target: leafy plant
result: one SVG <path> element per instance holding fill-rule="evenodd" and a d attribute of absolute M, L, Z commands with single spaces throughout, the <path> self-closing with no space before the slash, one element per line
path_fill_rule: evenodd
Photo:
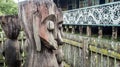
<path fill-rule="evenodd" d="M 0 0 L 0 15 L 13 15 L 18 13 L 17 3 L 16 3 L 12 0 Z"/>

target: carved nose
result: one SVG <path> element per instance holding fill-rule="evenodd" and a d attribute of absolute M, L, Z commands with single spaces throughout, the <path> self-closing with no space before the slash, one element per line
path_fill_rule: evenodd
<path fill-rule="evenodd" d="M 63 45 L 64 41 L 63 43 L 63 40 L 61 36 L 61 33 L 59 32 L 58 31 L 57 38 L 58 36 L 57 40 L 59 45 Z"/>

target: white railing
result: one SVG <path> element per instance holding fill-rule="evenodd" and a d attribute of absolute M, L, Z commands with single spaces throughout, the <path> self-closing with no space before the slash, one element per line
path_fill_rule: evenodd
<path fill-rule="evenodd" d="M 107 26 L 120 26 L 120 1 L 116 2 L 106 4 L 100 5 L 99 5 L 88 7 L 71 10 L 65 11 L 63 13 L 63 19 L 64 23 L 62 24 L 77 25 L 100 25 L 104 26 L 102 25 Z"/>

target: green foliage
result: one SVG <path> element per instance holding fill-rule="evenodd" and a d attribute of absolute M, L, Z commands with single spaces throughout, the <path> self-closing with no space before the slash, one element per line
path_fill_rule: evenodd
<path fill-rule="evenodd" d="M 13 15 L 18 13 L 17 3 L 16 3 L 12 0 L 0 0 L 0 15 Z"/>

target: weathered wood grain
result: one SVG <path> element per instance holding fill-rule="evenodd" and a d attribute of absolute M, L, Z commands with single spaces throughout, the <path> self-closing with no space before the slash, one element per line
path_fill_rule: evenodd
<path fill-rule="evenodd" d="M 19 6 L 19 18 L 21 21 L 21 26 L 22 26 L 27 38 L 28 44 L 28 48 L 27 57 L 25 65 L 25 67 L 62 67 L 62 57 L 63 55 L 60 46 L 61 45 L 63 44 L 61 34 L 61 25 L 63 20 L 62 19 L 62 11 L 58 8 L 56 7 L 55 3 L 51 0 L 31 0 L 29 1 L 25 1 L 20 3 Z M 54 24 L 53 26 L 50 24 Z"/>
<path fill-rule="evenodd" d="M 21 65 L 21 61 L 22 61 L 20 53 L 21 53 L 21 48 L 19 42 L 17 40 L 19 33 L 21 28 L 18 20 L 18 16 L 17 15 L 13 16 L 15 15 L 9 15 L 7 16 L 1 16 L 0 19 L 1 26 L 6 35 L 7 39 L 8 40 L 5 40 L 3 51 L 3 55 L 5 56 L 5 60 L 8 67 L 20 67 Z"/>

